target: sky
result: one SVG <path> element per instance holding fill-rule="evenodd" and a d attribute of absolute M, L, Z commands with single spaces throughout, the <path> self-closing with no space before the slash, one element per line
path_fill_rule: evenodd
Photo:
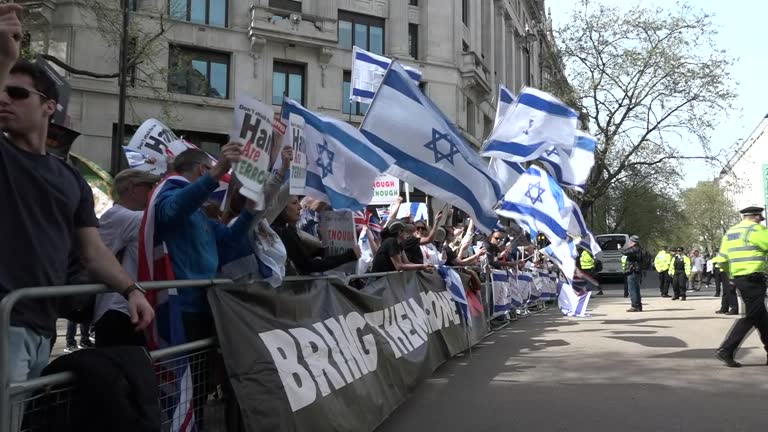
<path fill-rule="evenodd" d="M 762 119 L 768 112 L 768 103 L 764 103 L 768 89 L 764 78 L 768 73 L 768 53 L 765 44 L 768 28 L 765 18 L 768 14 L 768 2 L 730 2 L 719 0 L 693 0 L 688 3 L 697 8 L 714 15 L 712 21 L 720 28 L 715 38 L 719 48 L 727 50 L 729 55 L 737 61 L 730 71 L 735 82 L 735 88 L 738 96 L 734 103 L 734 110 L 729 113 L 729 117 L 715 128 L 711 135 L 711 145 L 714 152 L 732 147 L 737 140 L 745 140 Z M 719 172 L 720 168 L 713 168 L 702 162 L 686 162 L 683 167 L 685 178 L 682 187 L 693 187 L 698 181 L 714 179 Z M 545 6 L 552 11 L 553 25 L 556 29 L 569 21 L 574 5 L 581 3 L 576 0 L 546 0 Z M 618 5 L 630 5 L 674 7 L 672 2 L 667 1 L 641 0 L 634 3 L 618 0 L 596 0 L 605 4 Z M 725 158 L 731 157 L 731 152 Z"/>

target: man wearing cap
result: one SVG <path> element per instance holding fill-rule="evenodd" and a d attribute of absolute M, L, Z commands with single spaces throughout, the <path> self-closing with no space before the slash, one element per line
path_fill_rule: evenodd
<path fill-rule="evenodd" d="M 768 351 L 768 313 L 765 306 L 766 284 L 765 280 L 766 262 L 766 253 L 768 253 L 768 229 L 759 223 L 765 219 L 762 214 L 764 209 L 759 207 L 749 207 L 739 211 L 743 216 L 743 220 L 729 229 L 723 237 L 720 246 L 720 254 L 725 260 L 722 267 L 730 274 L 731 282 L 740 292 L 746 307 L 746 316 L 736 322 L 717 351 L 716 356 L 729 367 L 739 367 L 742 365 L 734 360 L 735 352 L 753 327 L 757 329 L 766 351 Z"/>
<path fill-rule="evenodd" d="M 672 258 L 671 254 L 669 254 L 667 246 L 663 246 L 655 258 L 654 262 L 654 266 L 659 276 L 660 289 L 661 297 L 670 297 L 669 292 L 670 280 L 669 269 Z"/>
<path fill-rule="evenodd" d="M 622 251 L 623 255 L 626 256 L 626 266 L 625 273 L 631 301 L 631 308 L 626 312 L 642 312 L 642 302 L 640 289 L 640 285 L 642 281 L 642 271 L 643 251 L 639 244 L 640 240 L 638 236 L 634 235 L 629 238 L 628 243 Z"/>
<path fill-rule="evenodd" d="M 689 257 L 684 254 L 684 250 L 681 246 L 675 249 L 675 253 L 670 264 L 669 273 L 672 280 L 672 285 L 674 293 L 672 300 L 677 300 L 686 301 L 686 294 L 687 282 L 691 273 L 691 261 Z"/>
<path fill-rule="evenodd" d="M 104 243 L 119 260 L 124 270 L 135 279 L 137 275 L 139 231 L 143 215 L 153 186 L 160 180 L 158 176 L 135 169 L 128 169 L 119 173 L 114 179 L 112 193 L 112 197 L 115 201 L 114 206 L 105 212 L 100 219 L 99 233 Z M 115 293 L 99 294 L 95 302 L 93 318 L 97 347 L 133 345 L 145 346 L 146 342 L 143 333 L 134 331 L 128 312 L 128 305 L 123 297 Z"/>

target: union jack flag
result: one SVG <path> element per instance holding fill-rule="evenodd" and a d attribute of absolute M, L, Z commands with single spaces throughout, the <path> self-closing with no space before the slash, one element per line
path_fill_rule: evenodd
<path fill-rule="evenodd" d="M 158 196 L 165 187 L 172 185 L 182 187 L 190 183 L 186 178 L 171 173 L 153 190 L 140 227 L 139 246 L 138 279 L 142 281 L 150 281 L 175 280 L 171 260 L 165 243 L 157 241 L 155 234 L 155 204 Z M 162 408 L 165 414 L 171 421 L 170 432 L 192 432 L 196 430 L 193 402 L 193 393 L 192 370 L 186 357 L 157 367 L 157 373 L 162 385 L 161 398 L 164 402 Z M 180 300 L 176 288 L 162 291 L 149 291 L 146 298 L 155 309 L 155 319 L 147 332 L 148 347 L 152 350 L 183 344 L 187 341 L 181 318 Z"/>
<path fill-rule="evenodd" d="M 372 231 L 376 233 L 380 233 L 382 229 L 381 223 L 378 217 L 368 210 L 367 209 L 364 211 L 357 211 L 353 212 L 355 225 L 358 229 L 366 226 Z"/>

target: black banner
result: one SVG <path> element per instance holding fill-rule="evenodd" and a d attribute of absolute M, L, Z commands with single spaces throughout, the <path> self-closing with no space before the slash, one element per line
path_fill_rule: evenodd
<path fill-rule="evenodd" d="M 468 333 L 455 305 L 439 275 L 408 272 L 379 278 L 360 291 L 335 280 L 312 280 L 286 283 L 276 290 L 261 284 L 241 285 L 233 288 L 209 290 L 208 298 L 215 317 L 218 335 L 229 377 L 240 405 L 247 431 L 372 431 L 407 397 L 411 390 L 448 359 L 477 342 L 485 332 L 485 314 L 474 311 Z M 483 305 L 479 293 L 471 293 L 477 297 L 477 304 Z"/>

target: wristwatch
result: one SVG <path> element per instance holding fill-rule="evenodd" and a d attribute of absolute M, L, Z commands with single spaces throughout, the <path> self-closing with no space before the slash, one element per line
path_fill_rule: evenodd
<path fill-rule="evenodd" d="M 137 282 L 134 282 L 134 283 L 125 290 L 124 290 L 122 294 L 125 299 L 128 300 L 130 293 L 136 290 L 137 290 L 143 294 L 146 295 L 147 291 Z"/>

